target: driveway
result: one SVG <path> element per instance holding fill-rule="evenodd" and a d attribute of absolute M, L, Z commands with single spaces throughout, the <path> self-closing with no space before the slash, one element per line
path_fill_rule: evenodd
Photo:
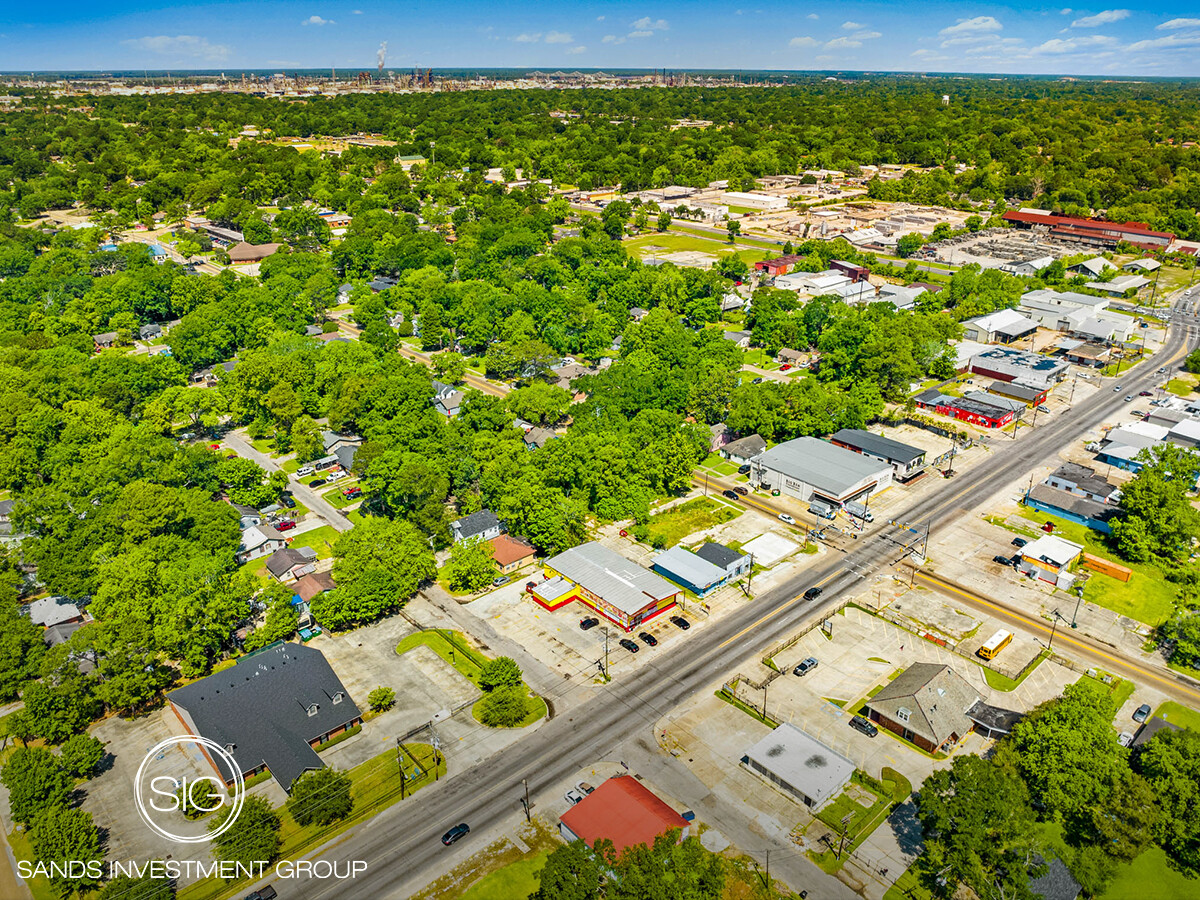
<path fill-rule="evenodd" d="M 312 512 L 341 533 L 353 528 L 353 523 L 329 503 L 318 493 L 293 476 L 289 476 L 289 490 Z M 238 432 L 229 432 L 220 443 L 242 456 L 255 462 L 269 473 L 281 470 L 279 463 L 266 454 L 256 450 L 244 436 Z"/>

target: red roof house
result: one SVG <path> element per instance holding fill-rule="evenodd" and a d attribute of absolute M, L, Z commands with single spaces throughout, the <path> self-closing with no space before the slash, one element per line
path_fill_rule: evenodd
<path fill-rule="evenodd" d="M 677 828 L 683 830 L 689 826 L 687 821 L 634 777 L 618 776 L 609 779 L 560 817 L 559 829 L 563 837 L 569 841 L 578 839 L 590 846 L 603 839 L 611 840 L 619 855 L 628 847 L 644 844 L 650 847 L 658 835 Z"/>

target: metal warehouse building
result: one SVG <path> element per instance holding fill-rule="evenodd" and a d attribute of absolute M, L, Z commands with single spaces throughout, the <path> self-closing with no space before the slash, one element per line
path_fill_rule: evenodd
<path fill-rule="evenodd" d="M 777 489 L 802 501 L 819 499 L 839 505 L 891 486 L 894 472 L 891 465 L 813 437 L 802 437 L 778 445 L 755 458 L 751 463 L 750 481 L 766 489 Z"/>
<path fill-rule="evenodd" d="M 529 593 L 547 609 L 555 609 L 577 598 L 606 618 L 628 631 L 674 605 L 682 589 L 594 540 L 569 549 L 547 560 L 544 565 L 548 580 L 529 589 Z"/>

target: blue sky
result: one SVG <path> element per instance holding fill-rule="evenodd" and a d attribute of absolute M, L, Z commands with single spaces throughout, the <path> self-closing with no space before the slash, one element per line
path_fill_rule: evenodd
<path fill-rule="evenodd" d="M 1112 7 L 1069 8 L 1016 1 L 1005 4 L 860 2 L 839 4 L 762 2 L 678 0 L 671 2 L 380 2 L 376 0 L 329 2 L 194 0 L 188 4 L 166 5 L 148 0 L 22 2 L 7 0 L 0 9 L 0 69 L 216 69 L 330 67 L 345 70 L 373 68 L 382 41 L 387 43 L 387 67 L 597 67 L 886 70 L 1115 75 L 1200 76 L 1200 2 Z"/>

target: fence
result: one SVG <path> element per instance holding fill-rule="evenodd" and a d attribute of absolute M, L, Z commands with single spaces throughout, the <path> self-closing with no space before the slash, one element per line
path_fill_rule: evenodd
<path fill-rule="evenodd" d="M 849 604 L 850 600 L 843 600 L 840 604 L 833 608 L 823 617 L 808 624 L 790 637 L 768 649 L 763 658 L 763 664 L 772 670 L 766 684 L 782 673 L 771 662 L 775 656 L 788 650 L 814 629 L 823 626 L 825 622 L 839 613 Z M 758 685 L 760 690 L 762 685 Z"/>

